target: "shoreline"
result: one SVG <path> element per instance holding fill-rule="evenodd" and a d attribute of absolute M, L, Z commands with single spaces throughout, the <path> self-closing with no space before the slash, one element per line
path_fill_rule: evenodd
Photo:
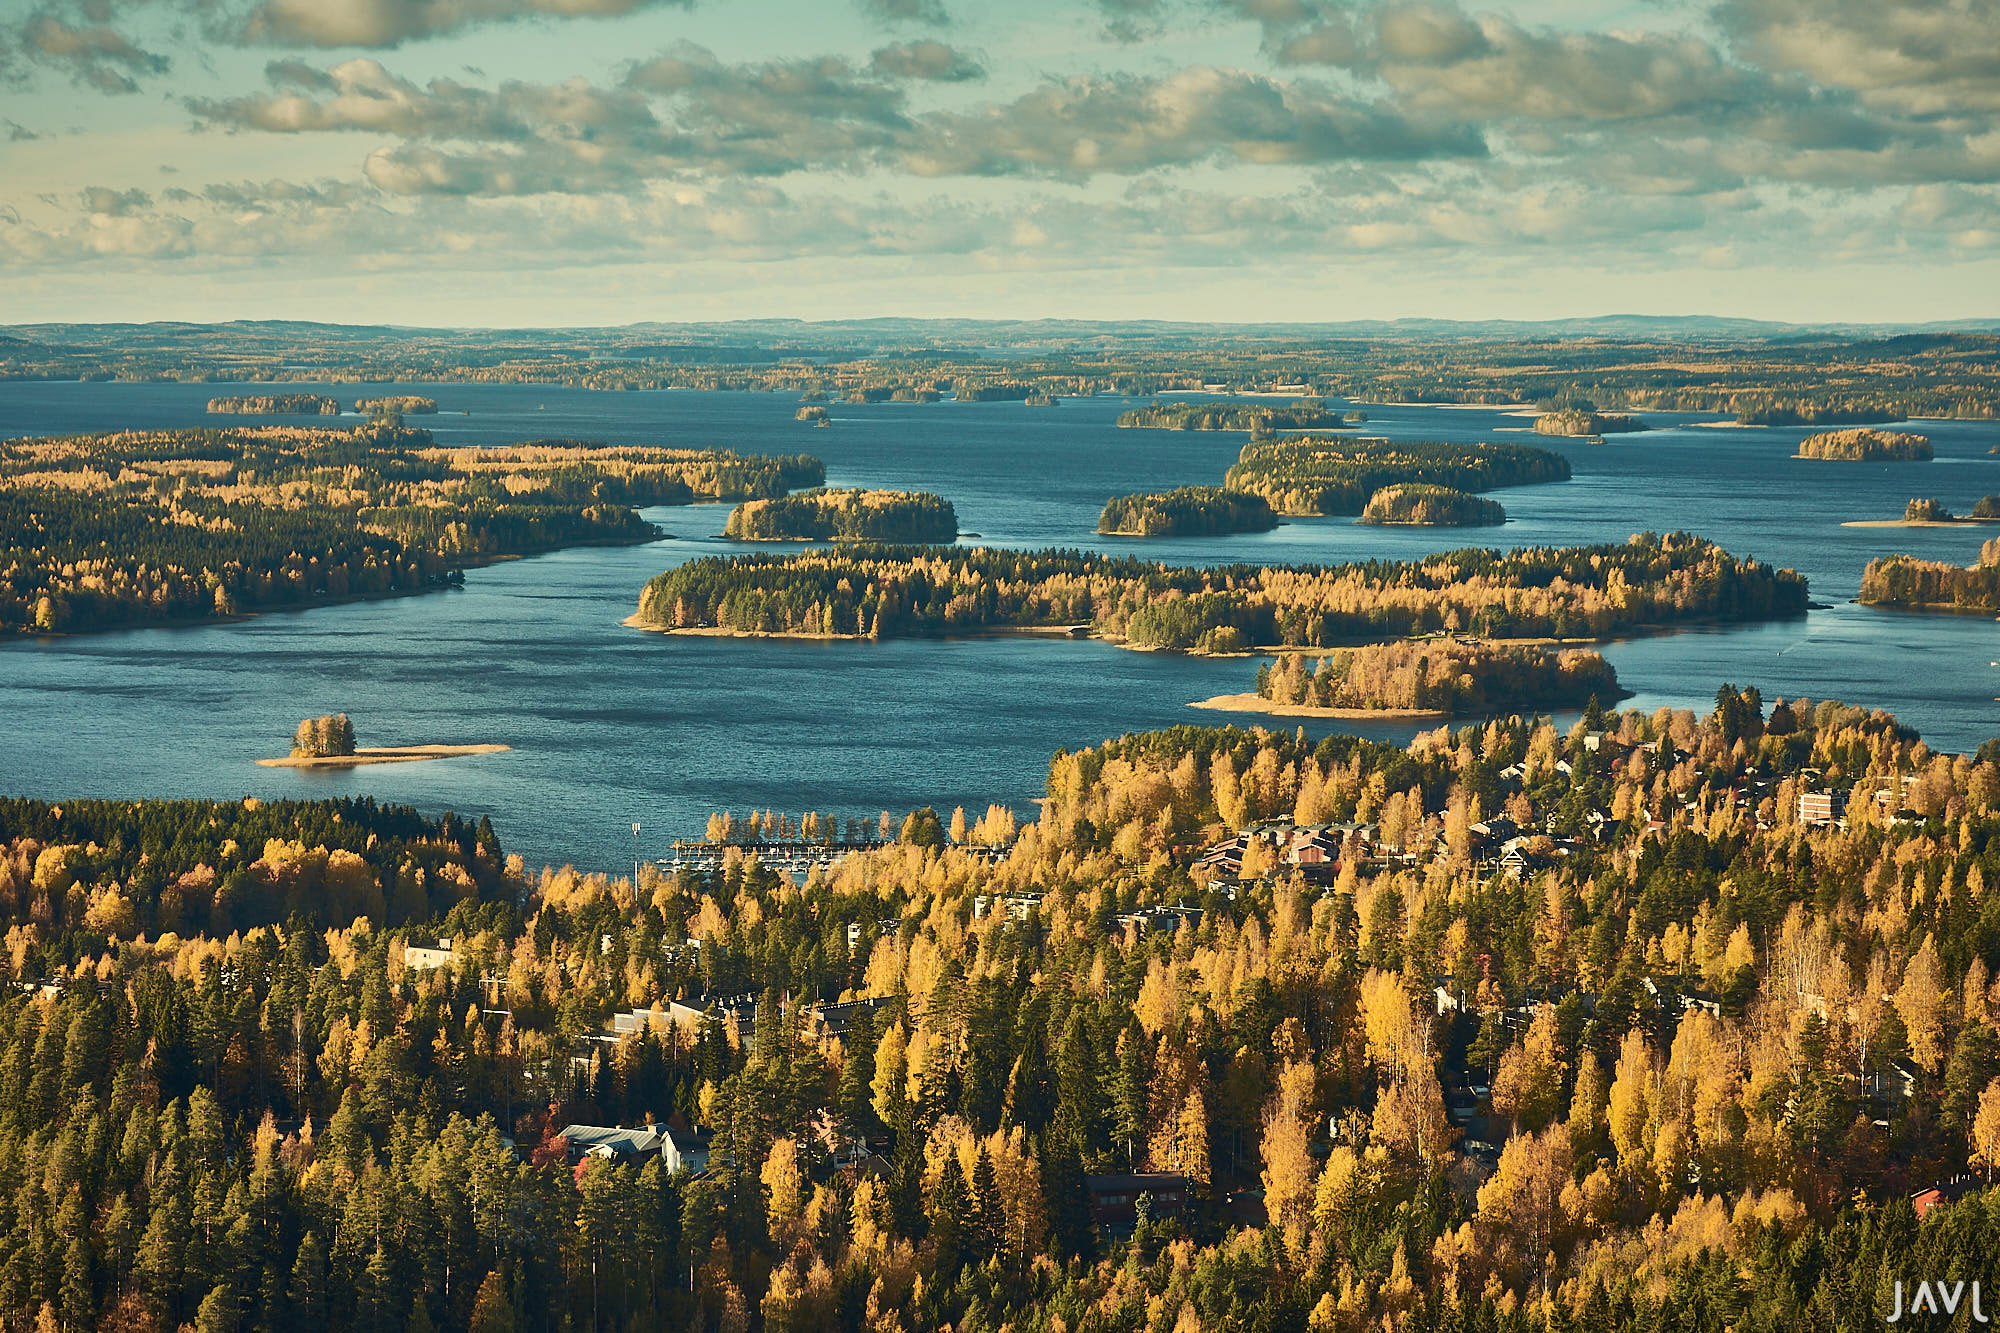
<path fill-rule="evenodd" d="M 1324 707 L 1295 704 L 1280 704 L 1255 693 L 1221 695 L 1189 703 L 1187 707 L 1235 713 L 1261 713 L 1277 716 L 1348 720 L 1417 721 L 1442 721 L 1453 716 L 1445 710 L 1394 708 L 1379 709 Z"/>
<path fill-rule="evenodd" d="M 935 641 L 1014 637 L 1048 637 L 1080 640 L 1092 637 L 1090 625 L 996 627 L 957 634 L 939 635 L 892 635 L 877 641 L 870 636 L 851 633 L 826 634 L 791 631 L 745 630 L 719 626 L 670 627 L 649 621 L 636 612 L 620 621 L 623 627 L 669 636 L 817 641 L 887 642 L 892 640 L 929 639 Z M 1121 646 L 1123 642 L 1106 639 Z"/>
<path fill-rule="evenodd" d="M 259 759 L 255 762 L 261 767 L 302 769 L 345 768 L 376 764 L 425 761 L 509 751 L 512 747 L 502 744 L 476 744 L 472 745 L 421 745 L 378 747 L 358 747 L 353 755 Z"/>
<path fill-rule="evenodd" d="M 1851 528 L 1946 528 L 1969 527 L 1992 524 L 2000 524 L 2000 518 L 1978 518 L 1964 517 L 1942 520 L 1864 520 L 1844 521 L 1841 526 Z"/>

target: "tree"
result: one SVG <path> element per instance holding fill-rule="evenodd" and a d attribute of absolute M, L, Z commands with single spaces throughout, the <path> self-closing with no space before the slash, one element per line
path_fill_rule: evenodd
<path fill-rule="evenodd" d="M 2000 1077 L 1989 1082 L 1981 1094 L 1971 1130 L 1972 1164 L 1985 1167 L 1986 1179 L 1991 1182 L 1994 1167 L 2000 1164 Z"/>
<path fill-rule="evenodd" d="M 1895 1006 L 1904 1026 L 1912 1060 L 1928 1073 L 1937 1074 L 1943 1059 L 1943 1020 L 1944 1006 L 1940 988 L 1937 953 L 1933 936 L 1927 936 L 1906 967 L 1903 982 L 1895 997 Z"/>
<path fill-rule="evenodd" d="M 1279 1074 L 1278 1088 L 1265 1109 L 1260 1149 L 1266 1210 L 1272 1222 L 1282 1228 L 1293 1245 L 1301 1243 L 1310 1214 L 1317 1171 L 1310 1149 L 1311 1131 L 1307 1118 L 1314 1074 L 1311 1064 L 1298 1062 L 1286 1066 Z"/>
<path fill-rule="evenodd" d="M 514 1309 L 499 1270 L 488 1271 L 478 1288 L 469 1325 L 470 1333 L 514 1333 L 516 1324 Z"/>
<path fill-rule="evenodd" d="M 973 1241 L 969 1226 L 972 1200 L 956 1152 L 948 1152 L 945 1157 L 939 1181 L 932 1195 L 927 1213 L 935 1270 L 943 1281 L 954 1281 L 967 1260 Z"/>

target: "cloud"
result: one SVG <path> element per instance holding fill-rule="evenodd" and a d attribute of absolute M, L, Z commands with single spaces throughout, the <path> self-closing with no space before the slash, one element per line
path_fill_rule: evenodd
<path fill-rule="evenodd" d="M 688 7 L 693 0 L 261 0 L 233 34 L 242 43 L 287 46 L 388 48 L 408 41 L 440 36 L 473 27 L 532 18 L 613 18 L 661 6 Z"/>
<path fill-rule="evenodd" d="M 933 26 L 947 26 L 950 20 L 941 0 L 858 0 L 863 12 L 880 21 L 895 24 L 912 23 Z"/>
<path fill-rule="evenodd" d="M 979 61 L 942 42 L 931 40 L 921 40 L 893 44 L 874 50 L 870 63 L 871 72 L 887 78 L 945 82 L 958 82 L 985 78 L 986 70 Z"/>
<path fill-rule="evenodd" d="M 1723 0 L 1711 11 L 1716 24 L 1732 38 L 1740 54 L 1767 69 L 1804 75 L 1823 86 L 1855 91 L 1869 104 L 1915 115 L 1945 118 L 2000 110 L 2000 4 L 1992 0 Z"/>
<path fill-rule="evenodd" d="M 30 60 L 67 70 L 75 82 L 111 94 L 130 94 L 140 90 L 135 76 L 164 74 L 171 66 L 167 58 L 145 51 L 113 28 L 100 24 L 79 27 L 46 10 L 29 18 L 16 32 L 17 48 Z"/>
<path fill-rule="evenodd" d="M 152 198 L 143 190 L 137 188 L 121 191 L 101 187 L 88 187 L 81 192 L 80 201 L 84 211 L 91 214 L 118 217 L 133 216 L 152 206 Z"/>
<path fill-rule="evenodd" d="M 12 120 L 0 121 L 7 129 L 7 138 L 9 142 L 25 142 L 40 139 L 41 135 Z"/>
<path fill-rule="evenodd" d="M 1463 123 L 1418 123 L 1388 109 L 1304 84 L 1287 84 L 1240 70 L 1196 66 L 1157 77 L 1126 74 L 1053 80 L 1014 101 L 971 112 L 927 116 L 915 141 L 900 154 L 903 167 L 921 176 L 1036 174 L 1081 178 L 1101 173 L 1127 174 L 1223 159 L 1262 164 L 1314 164 L 1359 160 L 1385 161 L 1485 156 L 1487 145 L 1475 129 Z"/>

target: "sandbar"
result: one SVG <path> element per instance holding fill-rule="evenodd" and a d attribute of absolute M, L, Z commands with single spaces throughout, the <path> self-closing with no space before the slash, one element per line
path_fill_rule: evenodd
<path fill-rule="evenodd" d="M 1280 703 L 1250 693 L 1217 696 L 1191 703 L 1190 707 L 1229 712 L 1252 712 L 1272 715 L 1351 720 L 1407 720 L 1426 721 L 1447 719 L 1452 715 L 1443 710 L 1425 709 L 1396 709 L 1340 708 Z"/>
<path fill-rule="evenodd" d="M 1912 520 L 1906 519 L 1845 521 L 1840 526 L 1856 528 L 1899 528 L 1958 527 L 2000 523 L 2000 518 L 1971 518 L 1967 517 L 1944 520 Z"/>
<path fill-rule="evenodd" d="M 256 760 L 259 766 L 287 768 L 341 768 L 374 764 L 425 761 L 508 751 L 512 747 L 502 744 L 479 744 L 475 745 L 420 745 L 389 747 L 358 747 L 354 754 L 341 756 L 273 758 Z"/>

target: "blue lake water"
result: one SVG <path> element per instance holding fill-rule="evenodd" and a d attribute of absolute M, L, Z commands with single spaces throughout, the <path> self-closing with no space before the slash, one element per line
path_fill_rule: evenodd
<path fill-rule="evenodd" d="M 670 538 L 643 547 L 579 549 L 468 572 L 463 590 L 263 616 L 242 623 L 0 644 L 0 792 L 47 797 L 370 794 L 436 811 L 492 815 L 507 847 L 540 862 L 607 868 L 630 862 L 634 819 L 647 856 L 723 808 L 821 809 L 847 817 L 916 806 L 1028 805 L 1041 791 L 1049 755 L 1130 730 L 1225 718 L 1185 707 L 1192 700 L 1250 689 L 1255 664 L 1132 652 L 1100 643 L 1013 638 L 863 644 L 669 637 L 623 628 L 646 578 L 686 559 L 745 548 L 719 539 L 726 506 L 650 510 Z M 1606 647 L 1637 707 L 1708 707 L 1719 681 L 1891 709 L 1941 749 L 1965 750 L 2000 732 L 2000 629 L 1990 619 L 1876 611 L 1851 603 L 1868 559 L 1898 551 L 1971 564 L 1990 529 L 1854 529 L 1842 520 L 1897 517 L 1908 497 L 1935 496 L 1960 512 L 2000 487 L 1994 423 L 1921 422 L 1940 455 L 1934 464 L 1831 464 L 1792 459 L 1803 429 L 1714 429 L 1687 415 L 1645 414 L 1672 427 L 1597 445 L 1523 434 L 1524 419 L 1496 410 L 1371 406 L 1363 433 L 1410 439 L 1495 439 L 1551 444 L 1573 460 L 1572 482 L 1496 492 L 1511 516 L 1505 528 L 1468 532 L 1359 526 L 1346 519 L 1294 520 L 1267 534 L 1145 542 L 1095 537 L 1096 513 L 1112 493 L 1218 482 L 1244 440 L 1243 434 L 1117 430 L 1123 399 L 1068 400 L 1053 410 L 1016 404 L 834 405 L 831 429 L 798 426 L 791 396 L 692 392 L 600 393 L 533 386 L 308 385 L 347 400 L 382 390 L 430 393 L 445 411 L 420 420 L 444 445 L 494 444 L 553 437 L 819 454 L 831 483 L 933 490 L 956 503 L 962 528 L 989 543 L 1116 550 L 1180 562 L 1319 562 L 1407 556 L 1469 544 L 1513 546 L 1618 541 L 1639 530 L 1687 529 L 1809 577 L 1819 610 L 1791 624 L 1671 634 Z M 0 384 L 0 436 L 215 423 L 203 406 L 224 385 Z M 505 742 L 508 754 L 326 774 L 257 768 L 254 759 L 283 752 L 298 717 L 337 709 L 355 716 L 363 744 Z M 1343 727 L 1407 737 L 1407 725 Z"/>

